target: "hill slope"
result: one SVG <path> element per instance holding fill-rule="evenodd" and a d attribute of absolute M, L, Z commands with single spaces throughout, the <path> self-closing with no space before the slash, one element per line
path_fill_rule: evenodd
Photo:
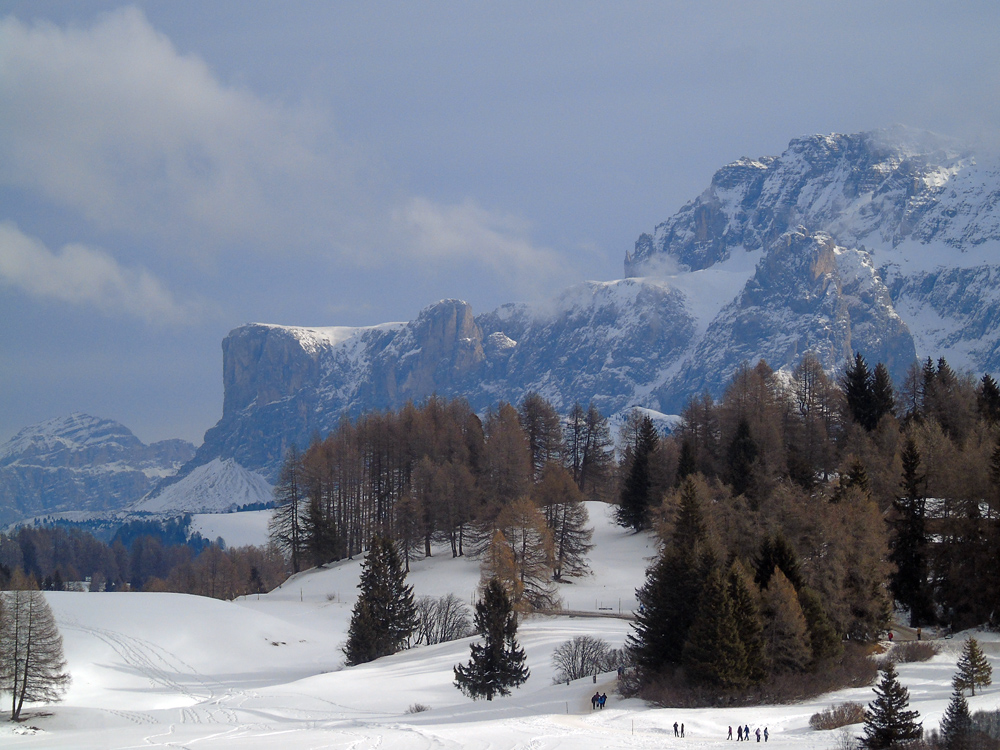
<path fill-rule="evenodd" d="M 620 646 L 629 629 L 627 621 L 602 617 L 528 617 L 518 631 L 533 676 L 509 697 L 474 703 L 453 687 L 453 665 L 469 658 L 469 640 L 417 648 L 355 668 L 342 669 L 339 645 L 343 642 L 361 563 L 356 560 L 299 575 L 271 594 L 232 603 L 176 594 L 47 593 L 63 634 L 73 683 L 64 703 L 30 716 L 25 726 L 0 723 L 0 743 L 6 748 L 111 749 L 143 746 L 304 749 L 317 747 L 413 750 L 430 747 L 511 750 L 528 747 L 544 750 L 589 747 L 660 749 L 667 745 L 723 750 L 726 726 L 741 723 L 769 728 L 773 745 L 822 750 L 835 744 L 833 733 L 808 730 L 808 716 L 835 702 L 872 699 L 870 688 L 849 689 L 802 704 L 744 709 L 654 709 L 637 700 L 619 701 L 614 692 L 614 674 L 553 686 L 552 650 L 571 637 L 588 633 Z M 588 505 L 596 530 L 591 563 L 596 575 L 562 588 L 567 604 L 591 610 L 642 582 L 646 556 L 654 551 L 648 537 L 632 535 L 613 526 L 603 506 Z M 928 664 L 900 664 L 899 673 L 928 729 L 936 725 L 948 701 L 959 643 L 958 638 Z M 479 576 L 475 562 L 443 555 L 420 561 L 410 577 L 418 595 L 470 594 Z M 969 701 L 973 710 L 995 707 L 1000 688 L 993 686 Z M 588 700 L 596 688 L 609 694 L 608 708 L 593 713 Z M 998 646 L 994 636 L 982 634 L 990 660 L 996 663 Z M 671 725 L 676 721 L 686 723 L 686 739 L 673 739 Z M 430 710 L 407 713 L 418 702 Z M 34 736 L 14 734 L 34 727 Z"/>

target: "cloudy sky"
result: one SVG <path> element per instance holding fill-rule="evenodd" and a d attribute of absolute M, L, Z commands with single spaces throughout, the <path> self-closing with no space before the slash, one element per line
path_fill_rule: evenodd
<path fill-rule="evenodd" d="M 118 419 L 146 442 L 177 436 L 197 442 L 222 414 L 221 341 L 230 329 L 249 321 L 302 325 L 363 325 L 411 318 L 433 300 L 459 296 L 483 312 L 507 301 L 540 299 L 575 281 L 620 278 L 623 258 L 636 239 L 706 188 L 715 169 L 744 155 L 780 154 L 790 138 L 808 133 L 855 132 L 901 123 L 991 145 L 1000 133 L 1000 3 L 988 2 L 561 2 L 211 2 L 176 0 L 133 2 L 0 1 L 0 441 L 31 423 L 77 411 Z"/>

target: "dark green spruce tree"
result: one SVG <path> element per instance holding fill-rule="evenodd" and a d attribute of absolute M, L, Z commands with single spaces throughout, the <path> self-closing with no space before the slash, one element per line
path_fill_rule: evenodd
<path fill-rule="evenodd" d="M 672 536 L 652 567 L 648 570 L 645 583 L 636 593 L 640 606 L 626 644 L 646 680 L 669 668 L 679 666 L 689 629 L 698 611 L 700 596 L 709 573 L 716 564 L 717 558 L 709 543 L 698 490 L 694 481 L 689 476 L 681 485 L 678 515 Z"/>
<path fill-rule="evenodd" d="M 901 493 L 892 501 L 895 515 L 890 543 L 890 560 L 897 568 L 890 578 L 890 587 L 897 601 L 910 610 L 910 626 L 927 625 L 934 620 L 933 603 L 928 582 L 927 537 L 925 517 L 924 476 L 919 473 L 921 458 L 914 440 L 908 435 L 901 454 L 902 466 Z"/>
<path fill-rule="evenodd" d="M 730 595 L 733 605 L 737 628 L 745 653 L 747 668 L 747 678 L 750 684 L 757 684 L 763 681 L 767 675 L 767 667 L 764 646 L 761 614 L 758 599 L 759 594 L 748 571 L 740 560 L 734 560 L 729 569 L 728 580 Z"/>
<path fill-rule="evenodd" d="M 908 690 L 899 683 L 895 665 L 892 661 L 888 661 L 882 672 L 882 678 L 878 685 L 873 689 L 876 697 L 868 706 L 865 712 L 864 731 L 861 743 L 868 750 L 883 750 L 899 744 L 918 739 L 922 736 L 922 725 L 917 721 L 919 714 L 916 710 L 908 710 L 909 700 Z"/>
<path fill-rule="evenodd" d="M 654 479 L 653 458 L 659 446 L 659 437 L 654 424 L 648 416 L 644 416 L 640 425 L 635 447 L 623 482 L 616 515 L 617 524 L 638 531 L 647 529 L 651 526 L 650 510 L 661 499 L 656 497 L 657 489 Z"/>
<path fill-rule="evenodd" d="M 405 585 L 405 573 L 394 543 L 388 537 L 374 536 L 363 565 L 359 584 L 360 593 L 352 614 L 346 643 L 343 649 L 348 666 L 365 663 L 401 650 L 417 627 L 418 619 L 411 586 Z"/>
<path fill-rule="evenodd" d="M 491 701 L 495 695 L 505 696 L 528 679 L 530 672 L 525 664 L 526 654 L 516 641 L 517 621 L 512 604 L 503 586 L 495 577 L 486 584 L 482 597 L 475 607 L 474 626 L 484 641 L 471 644 L 471 658 L 468 664 L 454 666 L 455 685 L 466 695 L 475 700 L 481 698 Z"/>
<path fill-rule="evenodd" d="M 759 453 L 758 447 L 751 434 L 750 425 L 746 418 L 740 418 L 738 422 L 736 432 L 728 450 L 728 468 L 729 480 L 734 495 L 743 495 L 748 496 L 752 494 L 753 482 L 753 474 L 755 470 Z"/>
<path fill-rule="evenodd" d="M 994 425 L 1000 422 L 1000 387 L 990 374 L 983 374 L 977 394 L 977 410 L 981 418 L 989 424 Z"/>
<path fill-rule="evenodd" d="M 867 431 L 871 431 L 874 427 L 873 419 L 874 411 L 872 385 L 872 374 L 865 359 L 860 352 L 856 352 L 853 363 L 847 367 L 841 381 L 848 412 L 852 420 L 858 423 Z"/>
<path fill-rule="evenodd" d="M 747 658 L 728 585 L 721 571 L 716 567 L 708 576 L 700 598 L 700 606 L 689 630 L 682 654 L 682 663 L 687 682 L 725 690 L 745 687 L 749 682 Z"/>
<path fill-rule="evenodd" d="M 883 416 L 895 414 L 896 407 L 895 394 L 892 381 L 887 368 L 883 363 L 879 362 L 872 373 L 871 388 L 872 430 L 876 427 Z"/>
<path fill-rule="evenodd" d="M 779 569 L 798 591 L 803 585 L 803 580 L 799 564 L 798 555 L 784 536 L 779 532 L 775 536 L 766 538 L 762 544 L 755 563 L 755 574 L 754 581 L 761 590 L 766 589 L 775 568 Z"/>
<path fill-rule="evenodd" d="M 940 745 L 946 750 L 973 750 L 972 736 L 973 732 L 972 719 L 968 704 L 961 690 L 955 690 L 940 724 Z"/>

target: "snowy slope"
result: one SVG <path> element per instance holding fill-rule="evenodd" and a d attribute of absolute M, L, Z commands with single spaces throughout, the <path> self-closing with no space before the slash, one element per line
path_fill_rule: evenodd
<path fill-rule="evenodd" d="M 242 505 L 271 502 L 273 498 L 273 488 L 260 474 L 246 470 L 233 459 L 217 459 L 198 467 L 183 478 L 144 497 L 132 505 L 129 510 L 137 512 L 166 513 L 224 513 Z"/>
<path fill-rule="evenodd" d="M 614 674 L 553 686 L 552 650 L 569 638 L 585 634 L 602 637 L 619 647 L 630 629 L 626 620 L 602 617 L 528 617 L 518 631 L 532 674 L 527 683 L 507 698 L 474 703 L 454 689 L 452 666 L 468 659 L 470 639 L 412 650 L 346 670 L 338 649 L 344 638 L 360 562 L 348 561 L 330 568 L 304 573 L 271 594 L 231 603 L 173 594 L 47 594 L 62 630 L 74 683 L 62 705 L 31 708 L 24 726 L 0 723 L 0 744 L 5 748 L 111 749 L 143 747 L 337 749 L 423 750 L 427 748 L 489 750 L 554 750 L 681 747 L 720 750 L 726 746 L 726 727 L 738 723 L 769 727 L 772 744 L 789 749 L 826 750 L 836 743 L 835 733 L 809 730 L 809 715 L 844 700 L 869 701 L 873 693 L 867 688 L 845 690 L 801 704 L 735 709 L 654 709 L 636 700 L 620 701 L 614 693 Z M 615 599 L 619 590 L 641 585 L 646 558 L 654 552 L 649 539 L 616 529 L 601 506 L 588 506 L 597 529 L 591 562 L 595 575 L 562 589 L 568 606 L 593 609 Z M 931 663 L 899 666 L 901 681 L 911 689 L 911 707 L 920 710 L 926 729 L 936 726 L 948 701 L 960 640 L 956 637 Z M 478 577 L 475 563 L 443 555 L 418 562 L 410 578 L 418 595 L 471 592 Z M 973 710 L 996 708 L 1000 688 L 992 687 L 968 701 Z M 1000 648 L 996 635 L 977 634 L 996 667 Z M 608 708 L 593 713 L 588 700 L 595 688 L 609 694 Z M 686 723 L 686 739 L 674 739 L 671 727 L 675 720 Z M 426 712 L 407 713 L 417 703 L 430 707 Z"/>

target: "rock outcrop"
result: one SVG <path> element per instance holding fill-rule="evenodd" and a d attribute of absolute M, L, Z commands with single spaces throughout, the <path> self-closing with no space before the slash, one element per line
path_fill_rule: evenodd
<path fill-rule="evenodd" d="M 706 191 L 638 241 L 625 260 L 625 280 L 578 284 L 545 306 L 509 305 L 476 316 L 466 303 L 449 299 L 426 308 L 415 321 L 362 328 L 298 328 L 253 324 L 233 330 L 223 344 L 226 397 L 223 417 L 182 474 L 216 459 L 232 458 L 273 481 L 285 451 L 293 442 L 304 448 L 313 434 L 333 429 L 342 415 L 395 407 L 433 395 L 465 398 L 480 412 L 501 400 L 516 402 L 536 390 L 564 412 L 577 402 L 593 402 L 607 415 L 635 406 L 677 414 L 689 397 L 707 389 L 718 396 L 740 364 L 764 358 L 774 369 L 794 367 L 808 351 L 834 373 L 858 350 L 872 362 L 885 362 L 898 380 L 916 358 L 945 356 L 958 369 L 1000 371 L 1000 169 L 948 140 L 896 128 L 881 132 L 794 139 L 780 157 L 744 158 L 717 171 Z"/>

